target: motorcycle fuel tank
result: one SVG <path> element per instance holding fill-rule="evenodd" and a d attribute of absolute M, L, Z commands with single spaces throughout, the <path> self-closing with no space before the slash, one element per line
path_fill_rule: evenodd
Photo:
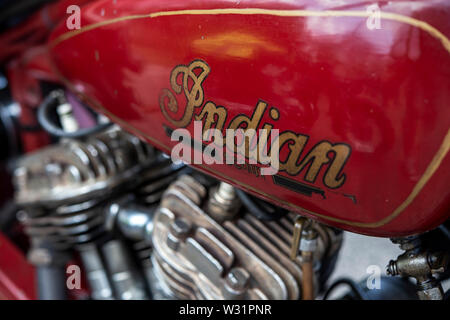
<path fill-rule="evenodd" d="M 55 66 L 64 82 L 90 105 L 142 139 L 169 153 L 180 142 L 171 140 L 170 134 L 180 127 L 201 140 L 201 130 L 217 129 L 225 135 L 227 129 L 277 129 L 279 135 L 254 137 L 251 142 L 259 146 L 278 140 L 279 165 L 277 174 L 262 175 L 263 164 L 246 160 L 246 164 L 193 163 L 194 167 L 285 208 L 340 228 L 374 236 L 399 236 L 420 233 L 435 227 L 449 217 L 450 201 L 450 43 L 450 3 L 446 1 L 389 1 L 370 6 L 366 2 L 311 0 L 287 1 L 157 1 L 153 0 L 123 1 L 99 0 L 81 8 L 81 29 L 69 30 L 66 22 L 61 23 L 50 39 L 49 48 Z M 194 121 L 202 121 L 198 132 L 194 135 Z M 216 139 L 227 154 L 227 144 Z M 201 145 L 192 155 L 201 153 Z"/>

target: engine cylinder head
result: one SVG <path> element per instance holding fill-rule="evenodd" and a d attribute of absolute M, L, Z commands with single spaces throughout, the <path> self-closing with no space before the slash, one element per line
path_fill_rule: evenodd
<path fill-rule="evenodd" d="M 242 209 L 233 219 L 219 220 L 209 211 L 207 191 L 193 176 L 184 175 L 177 179 L 164 194 L 159 208 L 156 212 L 153 221 L 152 243 L 154 248 L 152 258 L 153 278 L 157 280 L 158 286 L 151 288 L 161 297 L 185 299 L 299 299 L 302 295 L 302 256 L 297 257 L 293 262 L 289 257 L 294 225 L 295 215 L 289 214 L 272 221 L 262 221 Z M 320 282 L 323 267 L 336 255 L 341 243 L 341 235 L 332 229 L 316 223 L 314 227 L 318 235 L 317 247 L 314 253 L 314 281 Z M 210 193 L 210 197 L 216 196 L 214 188 Z M 229 195 L 230 188 L 226 186 Z"/>
<path fill-rule="evenodd" d="M 63 140 L 58 144 L 46 148 L 20 159 L 15 171 L 16 201 L 23 209 L 22 219 L 26 227 L 26 231 L 35 242 L 49 242 L 57 249 L 65 249 L 94 241 L 105 235 L 105 222 L 104 206 L 110 199 L 115 197 L 117 193 L 132 189 L 140 181 L 135 177 L 153 162 L 155 158 L 155 151 L 150 147 L 135 137 L 116 128 L 109 130 L 90 137 L 85 141 L 79 141 L 71 139 Z"/>

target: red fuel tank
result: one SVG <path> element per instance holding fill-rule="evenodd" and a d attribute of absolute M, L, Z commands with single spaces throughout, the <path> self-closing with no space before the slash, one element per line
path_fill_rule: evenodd
<path fill-rule="evenodd" d="M 265 140 L 259 135 L 255 144 L 278 140 L 279 170 L 275 175 L 261 175 L 261 164 L 193 164 L 196 168 L 286 208 L 346 230 L 377 236 L 398 236 L 419 233 L 435 227 L 449 217 L 450 209 L 450 42 L 450 1 L 380 1 L 378 6 L 351 0 L 247 1 L 141 0 L 117 1 L 99 0 L 81 9 L 81 29 L 70 30 L 64 21 L 50 38 L 49 47 L 54 64 L 64 82 L 91 105 L 131 132 L 169 153 L 178 142 L 170 139 L 170 133 L 181 127 L 194 134 L 194 120 L 203 121 L 201 129 L 215 128 L 225 134 L 227 129 L 278 129 L 279 135 Z"/>

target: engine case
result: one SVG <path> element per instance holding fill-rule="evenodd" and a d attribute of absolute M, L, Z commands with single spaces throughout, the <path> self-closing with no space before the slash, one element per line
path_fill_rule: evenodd
<path fill-rule="evenodd" d="M 299 299 L 301 295 L 301 256 L 292 261 L 289 257 L 295 214 L 290 214 L 276 221 L 262 221 L 247 213 L 219 223 L 213 219 L 208 211 L 206 190 L 200 183 L 190 176 L 184 175 L 171 185 L 163 196 L 160 207 L 154 216 L 154 228 L 152 236 L 153 252 L 152 260 L 154 277 L 159 286 L 152 289 L 159 297 L 185 299 Z M 315 228 L 319 235 L 318 246 L 314 256 L 315 266 L 314 282 L 318 285 L 322 267 L 337 253 L 341 243 L 341 236 L 332 229 L 318 224 Z"/>

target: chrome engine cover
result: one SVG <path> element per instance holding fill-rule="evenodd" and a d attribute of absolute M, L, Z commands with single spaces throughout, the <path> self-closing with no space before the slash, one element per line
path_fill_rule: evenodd
<path fill-rule="evenodd" d="M 41 258 L 43 252 L 51 252 L 58 257 L 71 250 L 79 251 L 94 299 L 143 299 L 147 297 L 142 285 L 141 272 L 136 271 L 136 261 L 145 277 L 155 299 L 300 299 L 302 295 L 302 256 L 291 261 L 290 254 L 296 215 L 290 213 L 275 220 L 268 221 L 260 220 L 244 209 L 233 187 L 215 180 L 208 184 L 205 177 L 192 172 L 188 176 L 183 164 L 174 164 L 167 158 L 133 136 L 116 128 L 88 138 L 84 141 L 69 139 L 22 158 L 15 172 L 16 201 L 23 208 L 21 219 L 32 242 L 29 259 L 38 268 L 54 263 L 63 266 L 65 257 L 45 260 Z M 313 225 L 318 236 L 314 254 L 313 286 L 317 293 L 322 283 L 321 276 L 324 265 L 335 257 L 341 245 L 341 234 L 334 229 L 318 224 Z M 220 186 L 224 186 L 224 193 L 220 193 Z"/>
<path fill-rule="evenodd" d="M 90 137 L 85 141 L 70 139 L 63 140 L 59 143 L 42 149 L 20 159 L 14 172 L 14 178 L 16 193 L 16 202 L 22 206 L 42 204 L 46 206 L 59 205 L 66 202 L 72 203 L 103 196 L 118 186 L 134 180 L 137 175 L 154 159 L 154 149 L 142 142 L 138 138 L 117 128 Z"/>
<path fill-rule="evenodd" d="M 153 292 L 159 292 L 162 297 L 185 299 L 299 299 L 301 295 L 301 257 L 297 257 L 295 261 L 290 260 L 289 255 L 295 217 L 292 213 L 276 221 L 260 221 L 248 213 L 234 219 L 216 222 L 206 210 L 205 200 L 207 195 L 207 190 L 191 176 L 184 175 L 171 185 L 163 196 L 160 207 L 155 214 L 152 240 L 154 251 L 152 257 L 153 275 L 159 285 Z M 318 283 L 318 273 L 322 261 L 336 253 L 340 246 L 342 238 L 331 229 L 322 225 L 317 225 L 316 229 L 319 235 L 318 247 L 315 254 L 315 282 Z"/>
<path fill-rule="evenodd" d="M 116 128 L 107 131 L 90 137 L 85 141 L 68 139 L 21 158 L 14 172 L 14 179 L 16 191 L 16 203 L 25 209 L 21 212 L 21 219 L 24 224 L 27 234 L 32 237 L 34 242 L 44 240 L 59 248 L 69 248 L 75 245 L 87 243 L 105 233 L 103 208 L 103 204 L 136 182 L 136 178 L 151 162 L 155 157 L 154 150 L 134 136 Z"/>

